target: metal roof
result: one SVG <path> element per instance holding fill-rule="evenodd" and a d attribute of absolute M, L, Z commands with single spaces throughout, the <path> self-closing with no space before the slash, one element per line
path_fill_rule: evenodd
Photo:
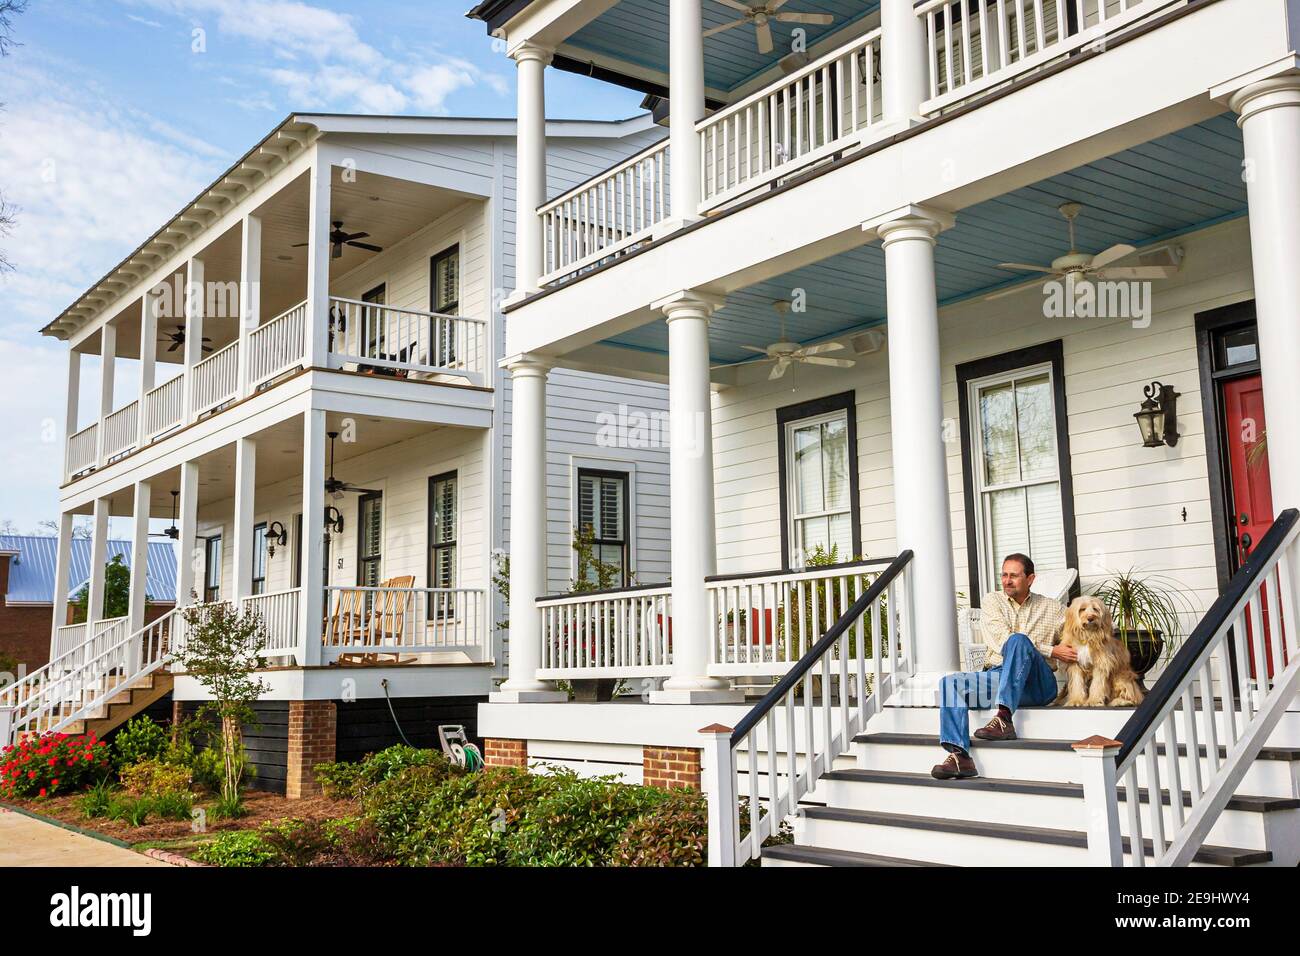
<path fill-rule="evenodd" d="M 11 556 L 6 601 L 10 604 L 52 604 L 58 539 L 48 536 L 0 535 L 0 552 L 16 552 L 16 557 Z M 174 603 L 176 591 L 176 559 L 173 544 L 168 542 L 149 542 L 146 592 L 151 602 Z M 91 539 L 73 538 L 67 592 L 70 598 L 88 582 L 90 574 Z M 131 567 L 132 545 L 129 541 L 109 540 L 106 549 L 106 560 L 111 561 L 115 555 L 121 555 L 125 564 Z"/>

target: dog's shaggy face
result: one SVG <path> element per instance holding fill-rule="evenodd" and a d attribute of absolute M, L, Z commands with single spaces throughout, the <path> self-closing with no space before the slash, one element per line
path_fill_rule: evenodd
<path fill-rule="evenodd" d="M 1097 636 L 1111 637 L 1113 633 L 1110 611 L 1098 597 L 1086 596 L 1074 599 L 1067 611 L 1067 627 L 1079 632 L 1089 632 L 1089 640 Z"/>
<path fill-rule="evenodd" d="M 1142 700 L 1143 694 L 1131 665 L 1130 654 L 1124 642 L 1115 639 L 1110 612 L 1101 600 L 1090 595 L 1074 599 L 1067 611 L 1060 644 L 1075 649 L 1079 658 L 1066 666 L 1067 686 L 1061 697 L 1066 706 L 1136 705 Z"/>

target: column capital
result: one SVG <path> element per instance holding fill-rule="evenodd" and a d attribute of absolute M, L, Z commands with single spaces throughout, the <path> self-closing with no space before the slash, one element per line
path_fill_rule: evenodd
<path fill-rule="evenodd" d="M 1249 84 L 1231 93 L 1227 100 L 1230 109 L 1239 114 L 1237 122 L 1240 126 L 1253 116 L 1270 109 L 1281 107 L 1300 107 L 1300 73 L 1288 73 Z"/>
<path fill-rule="evenodd" d="M 515 378 L 531 375 L 545 377 L 555 364 L 551 358 L 534 353 L 519 353 L 499 360 L 499 367 L 508 371 Z"/>
<path fill-rule="evenodd" d="M 952 213 L 922 204 L 910 204 L 864 221 L 861 225 L 863 232 L 875 232 L 885 245 L 900 239 L 923 239 L 933 243 L 938 234 L 955 226 L 955 217 Z"/>
<path fill-rule="evenodd" d="M 517 65 L 527 61 L 533 61 L 540 62 L 543 67 L 550 65 L 553 59 L 554 51 L 548 48 L 529 41 L 525 41 L 507 51 L 508 56 L 515 61 Z"/>
<path fill-rule="evenodd" d="M 651 310 L 663 312 L 669 322 L 677 318 L 686 318 L 690 317 L 707 319 L 725 304 L 725 296 L 696 290 L 685 289 L 675 292 L 651 303 Z"/>

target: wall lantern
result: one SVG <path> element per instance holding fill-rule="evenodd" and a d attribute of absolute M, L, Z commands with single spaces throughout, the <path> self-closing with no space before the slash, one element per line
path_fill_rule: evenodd
<path fill-rule="evenodd" d="M 1172 447 L 1176 445 L 1178 440 L 1176 412 L 1176 401 L 1180 394 L 1176 392 L 1172 386 L 1164 385 L 1156 380 L 1144 387 L 1145 399 L 1134 416 L 1140 429 L 1144 447 L 1153 448 L 1165 445 Z"/>
<path fill-rule="evenodd" d="M 265 534 L 268 557 L 273 558 L 277 545 L 282 547 L 286 545 L 288 536 L 283 524 L 278 521 L 273 521 L 270 525 Z"/>
<path fill-rule="evenodd" d="M 344 526 L 344 521 L 343 516 L 339 510 L 332 506 L 327 506 L 325 510 L 324 521 L 325 529 L 326 533 L 342 534 Z"/>

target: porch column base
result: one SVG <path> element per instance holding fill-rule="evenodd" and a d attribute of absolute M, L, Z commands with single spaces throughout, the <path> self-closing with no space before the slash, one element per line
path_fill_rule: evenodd
<path fill-rule="evenodd" d="M 733 689 L 725 682 L 702 679 L 693 686 L 677 687 L 669 686 L 674 683 L 670 678 L 662 690 L 649 692 L 649 702 L 653 704 L 727 704 L 744 702 L 744 695 L 743 691 Z"/>
<path fill-rule="evenodd" d="M 285 798 L 296 799 L 318 795 L 323 791 L 321 785 L 316 779 L 314 769 L 318 763 L 333 762 L 336 758 L 336 742 L 337 724 L 336 705 L 331 701 L 308 701 L 290 700 L 289 705 L 286 780 Z"/>
<path fill-rule="evenodd" d="M 651 236 L 654 241 L 659 240 L 697 222 L 702 221 L 704 217 L 698 216 L 688 216 L 686 217 L 671 217 L 656 224 L 652 229 Z"/>
<path fill-rule="evenodd" d="M 568 701 L 568 694 L 562 691 L 549 689 L 527 689 L 511 690 L 504 688 L 488 695 L 488 702 L 494 704 L 503 703 L 551 703 Z"/>

